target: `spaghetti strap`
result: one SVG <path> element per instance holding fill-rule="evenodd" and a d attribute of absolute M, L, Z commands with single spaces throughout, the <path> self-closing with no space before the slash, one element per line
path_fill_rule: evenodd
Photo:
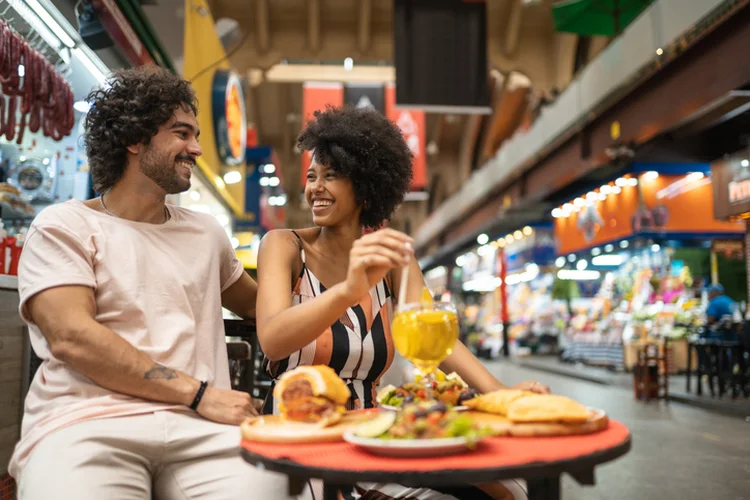
<path fill-rule="evenodd" d="M 292 230 L 290 230 L 298 240 L 299 245 L 300 249 L 300 254 L 303 265 L 303 271 L 304 273 L 304 268 L 306 265 L 305 258 L 305 254 L 303 246 L 303 241 L 302 239 L 296 231 Z"/>

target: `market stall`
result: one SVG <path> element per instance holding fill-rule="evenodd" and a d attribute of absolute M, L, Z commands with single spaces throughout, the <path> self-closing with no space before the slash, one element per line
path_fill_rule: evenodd
<path fill-rule="evenodd" d="M 735 274 L 727 264 L 721 278 L 717 270 L 723 257 L 715 251 L 715 246 L 742 239 L 742 224 L 718 221 L 713 218 L 712 182 L 707 164 L 634 164 L 628 174 L 578 197 L 553 210 L 559 250 L 557 279 L 561 281 L 571 304 L 571 314 L 562 343 L 564 360 L 630 370 L 635 365 L 636 347 L 644 342 L 671 338 L 672 371 L 687 369 L 686 338 L 692 327 L 700 318 L 705 304 L 700 292 L 704 284 L 721 279 L 731 283 Z M 744 288 L 736 290 L 732 286 L 733 293 L 746 296 Z"/>
<path fill-rule="evenodd" d="M 556 352 L 557 338 L 564 312 L 552 299 L 553 265 L 556 251 L 552 226 L 540 223 L 532 226 L 526 226 L 490 242 L 488 235 L 480 235 L 481 240 L 487 239 L 477 249 L 459 256 L 456 261 L 459 272 L 457 276 L 461 289 L 462 322 L 468 330 L 465 335 L 467 341 L 480 355 L 491 358 L 497 356 L 504 344 L 503 331 L 507 324 L 509 346 L 520 354 Z"/>
<path fill-rule="evenodd" d="M 73 31 L 62 18 L 48 17 L 44 21 L 41 15 L 24 3 L 0 2 L 0 9 L 6 11 L 0 23 L 0 51 L 3 55 L 0 71 L 3 81 L 0 97 L 0 215 L 5 249 L 21 244 L 31 220 L 41 210 L 50 204 L 74 198 L 85 200 L 89 194 L 89 180 L 87 160 L 79 139 L 82 132 L 81 118 L 88 108 L 84 100 L 85 96 L 104 79 L 106 68 L 86 46 L 73 46 L 72 38 L 62 40 L 62 35 Z M 0 274 L 10 273 L 10 256 Z"/>

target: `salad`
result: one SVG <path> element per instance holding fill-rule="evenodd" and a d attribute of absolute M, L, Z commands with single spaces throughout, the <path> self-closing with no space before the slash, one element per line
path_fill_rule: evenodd
<path fill-rule="evenodd" d="M 477 391 L 468 387 L 462 379 L 456 374 L 451 374 L 432 383 L 433 397 L 439 401 L 449 406 L 459 406 L 465 401 L 473 398 L 478 395 Z M 391 385 L 385 387 L 378 392 L 377 399 L 379 404 L 398 408 L 404 404 L 426 401 L 427 397 L 425 384 L 420 381 L 405 383 L 398 388 Z"/>
<path fill-rule="evenodd" d="M 399 412 L 386 411 L 373 420 L 359 427 L 355 432 L 357 436 L 382 439 L 420 439 L 463 438 L 471 445 L 492 434 L 491 430 L 487 428 L 480 428 L 473 423 L 471 419 L 450 409 L 443 402 L 422 402 L 405 405 Z"/>

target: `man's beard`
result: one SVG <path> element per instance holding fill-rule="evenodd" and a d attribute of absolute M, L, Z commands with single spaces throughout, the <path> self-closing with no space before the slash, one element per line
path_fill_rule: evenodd
<path fill-rule="evenodd" d="M 160 187 L 168 194 L 175 194 L 183 192 L 190 188 L 190 180 L 182 178 L 178 173 L 174 162 L 178 160 L 170 161 L 170 156 L 168 152 L 161 151 L 149 144 L 145 149 L 140 161 L 141 172 L 148 177 Z"/>

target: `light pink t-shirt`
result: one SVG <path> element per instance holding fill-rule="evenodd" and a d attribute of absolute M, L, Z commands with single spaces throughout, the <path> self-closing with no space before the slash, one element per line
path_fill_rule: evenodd
<path fill-rule="evenodd" d="M 219 388 L 230 388 L 228 361 L 221 308 L 221 293 L 238 280 L 244 271 L 225 232 L 213 216 L 169 205 L 170 218 L 165 224 L 150 224 L 124 220 L 90 209 L 79 201 L 73 200 L 46 208 L 34 220 L 27 236 L 19 266 L 20 310 L 29 327 L 32 348 L 43 361 L 32 382 L 26 399 L 21 436 L 9 466 L 10 474 L 17 478 L 36 444 L 45 436 L 64 426 L 89 419 L 139 414 L 179 407 L 174 405 L 152 402 L 116 393 L 101 387 L 51 355 L 49 346 L 37 326 L 30 321 L 25 310 L 27 300 L 43 290 L 64 285 L 82 285 L 94 288 L 96 303 L 96 320 L 115 332 L 162 365 L 178 370 Z"/>

